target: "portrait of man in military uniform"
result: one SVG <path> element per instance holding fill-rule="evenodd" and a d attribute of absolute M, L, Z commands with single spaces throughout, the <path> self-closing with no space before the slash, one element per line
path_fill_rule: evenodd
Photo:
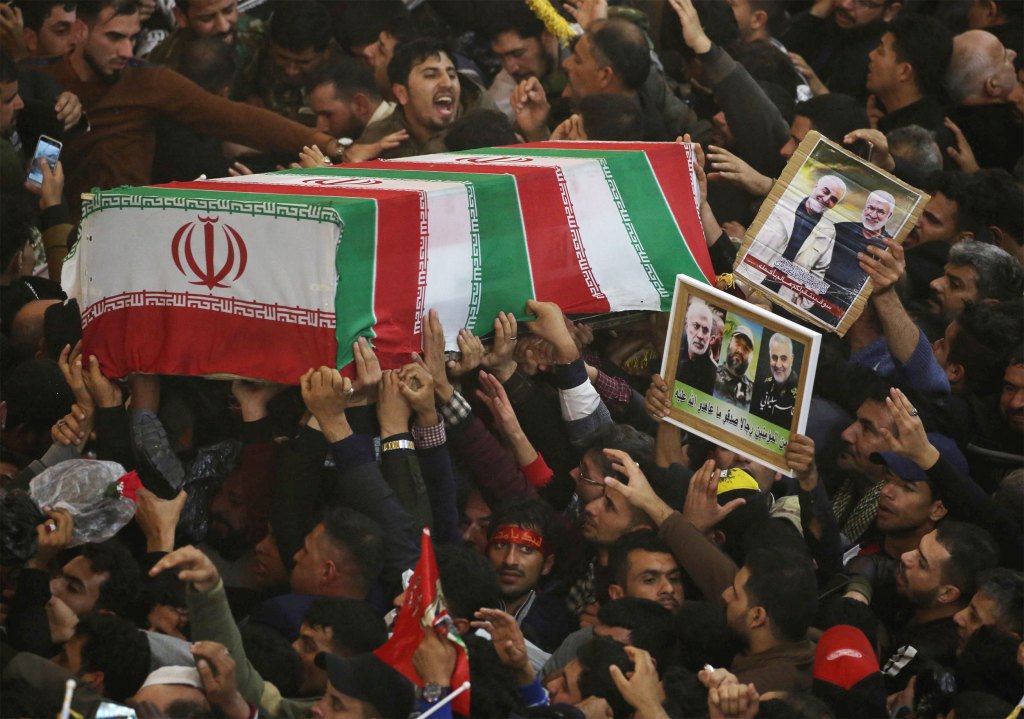
<path fill-rule="evenodd" d="M 767 345 L 770 372 L 766 376 L 756 377 L 753 395 L 750 406 L 750 413 L 775 425 L 787 428 L 791 426 L 794 410 L 796 405 L 799 376 L 795 368 L 794 345 L 790 338 L 780 333 L 775 333 L 770 338 Z"/>
<path fill-rule="evenodd" d="M 726 349 L 717 368 L 714 390 L 714 396 L 724 400 L 744 410 L 749 410 L 754 385 L 753 381 L 747 374 L 750 365 L 750 361 L 756 345 L 755 334 L 748 325 L 740 324 L 733 329 Z"/>

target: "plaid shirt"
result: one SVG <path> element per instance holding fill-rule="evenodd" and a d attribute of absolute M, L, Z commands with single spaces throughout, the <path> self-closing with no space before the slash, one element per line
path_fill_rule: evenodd
<path fill-rule="evenodd" d="M 416 448 L 421 450 L 434 448 L 442 446 L 446 443 L 445 425 L 443 420 L 439 420 L 436 425 L 427 427 L 413 426 L 412 433 Z"/>
<path fill-rule="evenodd" d="M 443 405 L 439 409 L 446 427 L 450 429 L 469 419 L 472 413 L 470 403 L 456 391 L 454 391 L 452 397 Z"/>

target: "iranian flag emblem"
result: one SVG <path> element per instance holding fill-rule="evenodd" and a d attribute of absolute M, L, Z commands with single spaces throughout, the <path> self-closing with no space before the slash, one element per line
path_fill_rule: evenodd
<path fill-rule="evenodd" d="M 438 309 L 452 350 L 460 327 L 485 335 L 500 310 L 521 316 L 528 298 L 557 302 L 567 314 L 670 309 L 673 278 L 679 273 L 708 280 L 713 276 L 700 226 L 691 154 L 684 145 L 624 143 L 544 143 L 354 165 L 98 192 L 86 201 L 79 241 L 63 272 L 65 288 L 83 310 L 85 350 L 98 356 L 106 372 L 117 377 L 131 372 L 241 376 L 293 384 L 307 368 L 324 364 L 349 365 L 354 339 L 369 337 L 385 367 L 399 365 L 421 347 L 421 318 L 428 309 Z"/>

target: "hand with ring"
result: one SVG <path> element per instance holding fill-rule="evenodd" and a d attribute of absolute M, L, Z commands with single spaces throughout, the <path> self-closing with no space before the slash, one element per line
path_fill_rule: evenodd
<path fill-rule="evenodd" d="M 911 403 L 904 393 L 894 387 L 890 392 L 890 397 L 886 398 L 886 404 L 892 418 L 894 431 L 882 426 L 879 430 L 888 445 L 888 449 L 909 459 L 922 469 L 927 470 L 934 466 L 940 456 L 938 451 L 929 441 L 918 411 Z"/>

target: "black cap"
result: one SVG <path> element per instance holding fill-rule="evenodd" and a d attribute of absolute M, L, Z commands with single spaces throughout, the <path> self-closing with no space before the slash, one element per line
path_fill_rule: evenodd
<path fill-rule="evenodd" d="M 405 717 L 413 710 L 415 698 L 414 685 L 395 669 L 371 653 L 363 654 L 348 658 L 321 651 L 315 658 L 316 666 L 326 670 L 331 685 L 339 692 L 370 703 L 384 717 Z"/>

